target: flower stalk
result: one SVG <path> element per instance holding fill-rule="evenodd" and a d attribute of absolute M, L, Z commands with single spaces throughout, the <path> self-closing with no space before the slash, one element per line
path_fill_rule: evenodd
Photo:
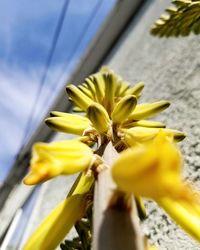
<path fill-rule="evenodd" d="M 124 250 L 125 245 L 127 250 L 144 250 L 143 242 L 143 238 L 140 231 L 139 226 L 139 220 L 137 216 L 137 212 L 135 202 L 133 198 L 130 198 L 129 201 L 122 202 L 122 197 L 115 193 L 117 191 L 114 191 L 116 187 L 111 177 L 111 169 L 108 167 L 98 174 L 98 178 L 95 185 L 94 202 L 94 212 L 93 219 L 94 217 L 93 232 L 93 250 L 109 250 L 113 249 L 120 250 Z M 111 142 L 109 143 L 104 151 L 103 158 L 107 166 L 111 166 L 113 162 L 118 155 L 117 151 L 116 151 Z M 123 203 L 124 205 L 122 209 Z"/>

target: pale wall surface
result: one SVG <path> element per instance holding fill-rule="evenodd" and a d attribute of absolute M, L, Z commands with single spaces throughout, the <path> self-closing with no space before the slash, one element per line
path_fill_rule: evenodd
<path fill-rule="evenodd" d="M 185 38 L 178 38 L 160 39 L 156 37 L 152 37 L 149 33 L 150 26 L 153 22 L 163 11 L 169 5 L 169 1 L 163 0 L 155 0 L 143 9 L 135 22 L 134 21 L 127 33 L 115 50 L 112 56 L 107 63 L 111 68 L 133 84 L 139 81 L 145 82 L 145 87 L 141 101 L 153 101 L 161 99 L 165 99 L 170 100 L 172 104 L 168 111 L 158 117 L 157 120 L 163 121 L 171 128 L 182 130 L 187 133 L 187 137 L 181 144 L 185 159 L 185 174 L 200 187 L 200 36 L 191 35 Z M 200 245 L 195 242 L 183 233 L 181 229 L 177 228 L 165 214 L 153 204 L 149 202 L 148 207 L 149 218 L 146 222 L 144 227 L 147 234 L 151 237 L 153 242 L 162 250 L 195 250 L 200 249 Z"/>

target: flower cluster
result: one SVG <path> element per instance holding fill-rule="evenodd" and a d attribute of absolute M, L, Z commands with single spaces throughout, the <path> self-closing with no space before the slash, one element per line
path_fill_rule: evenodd
<path fill-rule="evenodd" d="M 83 113 L 85 115 L 72 114 L 55 111 L 51 112 L 51 117 L 46 119 L 46 124 L 54 130 L 72 134 L 79 135 L 78 139 L 48 143 L 37 143 L 33 148 L 33 156 L 31 162 L 30 172 L 24 180 L 24 184 L 33 185 L 46 181 L 59 175 L 67 175 L 80 172 L 66 199 L 54 209 L 50 215 L 44 220 L 25 245 L 24 250 L 54 249 L 62 240 L 72 227 L 85 216 L 93 201 L 93 193 L 95 178 L 98 173 L 100 165 L 104 164 L 101 157 L 108 143 L 112 142 L 119 155 L 111 167 L 112 176 L 118 190 L 126 195 L 134 195 L 137 199 L 139 207 L 143 207 L 141 197 L 152 199 L 165 209 L 171 217 L 196 239 L 200 241 L 200 205 L 192 188 L 181 179 L 181 172 L 183 163 L 181 155 L 176 143 L 185 137 L 184 133 L 176 130 L 166 128 L 163 123 L 148 119 L 169 107 L 170 103 L 164 100 L 152 103 L 137 104 L 144 85 L 141 81 L 133 87 L 110 70 L 104 67 L 101 71 L 86 78 L 83 84 L 77 86 L 69 84 L 66 89 L 70 100 L 74 105 L 74 111 Z"/>

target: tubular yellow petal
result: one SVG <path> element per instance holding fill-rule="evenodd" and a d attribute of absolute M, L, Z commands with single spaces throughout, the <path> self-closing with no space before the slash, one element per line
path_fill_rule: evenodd
<path fill-rule="evenodd" d="M 92 82 L 94 82 L 96 96 L 99 103 L 102 103 L 105 93 L 105 84 L 104 79 L 102 73 L 97 73 L 95 74 L 90 77 L 88 78 L 90 78 Z"/>
<path fill-rule="evenodd" d="M 87 172 L 83 172 L 79 174 L 72 186 L 67 196 L 68 197 L 72 195 L 83 194 L 87 193 L 90 189 L 93 184 L 95 179 L 94 178 L 93 172 L 90 170 L 85 171 Z"/>
<path fill-rule="evenodd" d="M 91 92 L 88 88 L 86 84 L 86 86 L 82 85 L 79 85 L 78 88 L 86 95 L 90 98 L 93 99 L 93 96 Z"/>
<path fill-rule="evenodd" d="M 120 123 L 124 121 L 124 120 L 128 118 L 129 114 L 133 111 L 137 103 L 137 98 L 135 96 L 131 95 L 124 97 L 118 102 L 113 111 L 111 115 L 113 123 Z"/>
<path fill-rule="evenodd" d="M 81 115 L 78 115 L 64 112 L 56 111 L 51 111 L 50 114 L 51 117 L 55 117 L 64 118 L 64 117 L 69 118 L 76 118 L 82 121 L 87 121 L 89 120 L 85 117 Z"/>
<path fill-rule="evenodd" d="M 127 90 L 127 94 L 131 95 L 135 95 L 137 98 L 139 96 L 144 87 L 145 86 L 143 82 L 140 82 L 138 83 L 133 87 Z"/>
<path fill-rule="evenodd" d="M 124 140 L 126 144 L 130 146 L 135 145 L 136 142 L 141 142 L 139 143 L 145 142 L 154 138 L 157 136 L 160 131 L 163 131 L 166 135 L 167 136 L 173 137 L 175 141 L 179 141 L 184 139 L 185 138 L 185 134 L 181 132 L 176 130 L 156 128 L 141 127 L 137 127 L 138 126 L 125 130 Z"/>
<path fill-rule="evenodd" d="M 47 118 L 45 121 L 46 124 L 51 128 L 57 131 L 73 134 L 80 135 L 82 135 L 85 129 L 87 129 L 91 124 L 91 123 L 88 118 L 77 115 L 71 114 L 67 114 L 66 112 L 65 116 L 61 117 L 55 117 Z"/>
<path fill-rule="evenodd" d="M 128 119 L 131 120 L 138 120 L 146 118 L 151 117 L 161 112 L 167 108 L 169 107 L 170 103 L 167 101 L 158 101 L 160 102 L 150 103 L 146 103 L 137 105 L 135 109 L 131 115 L 130 115 Z"/>
<path fill-rule="evenodd" d="M 94 182 L 95 178 L 94 180 L 94 176 L 92 172 L 92 171 L 89 170 L 89 171 L 82 173 L 80 179 L 77 184 L 77 185 L 73 192 L 73 195 L 79 194 L 83 194 L 89 191 L 91 187 Z"/>
<path fill-rule="evenodd" d="M 182 141 L 186 136 L 186 134 L 180 131 L 176 130 L 168 129 L 164 129 L 165 133 L 169 135 L 173 136 L 174 140 L 177 142 Z"/>
<path fill-rule="evenodd" d="M 200 213 L 197 213 L 195 207 L 199 207 L 198 208 L 200 212 L 200 206 L 197 202 L 196 204 L 191 203 L 191 201 L 187 203 L 187 207 L 184 201 L 180 199 L 176 199 L 176 200 L 169 197 L 166 198 L 163 198 L 159 200 L 157 200 L 157 202 L 176 222 L 179 225 L 189 234 L 195 239 L 200 242 Z"/>
<path fill-rule="evenodd" d="M 100 68 L 100 71 L 98 72 L 105 73 L 114 73 L 113 70 L 111 70 L 108 66 L 104 65 Z"/>
<path fill-rule="evenodd" d="M 137 121 L 134 121 L 126 124 L 123 126 L 129 127 L 133 127 L 137 126 L 142 127 L 157 128 L 165 128 L 165 124 L 164 124 L 160 122 L 149 120 L 141 120 Z"/>
<path fill-rule="evenodd" d="M 84 112 L 85 111 L 80 108 L 76 106 L 77 107 L 73 107 L 73 112 L 80 113 Z"/>
<path fill-rule="evenodd" d="M 103 102 L 106 109 L 109 115 L 111 115 L 112 112 L 114 107 L 114 103 L 115 91 L 116 93 L 118 79 L 116 75 L 112 73 L 104 73 L 103 75 L 105 83 L 105 95 L 104 102 Z"/>
<path fill-rule="evenodd" d="M 93 100 L 97 101 L 96 92 L 95 88 L 94 83 L 90 78 L 86 78 L 84 82 L 84 83 L 88 88 L 91 93 L 93 98 L 92 97 Z"/>
<path fill-rule="evenodd" d="M 134 144 L 136 142 L 143 142 L 152 139 L 158 134 L 159 130 L 160 129 L 152 128 L 138 127 L 134 127 L 132 128 L 131 128 L 126 131 L 124 139 L 127 144 L 132 145 L 130 144 L 133 140 Z"/>
<path fill-rule="evenodd" d="M 57 111 L 51 111 L 50 114 L 51 117 L 68 117 L 68 115 L 69 113 Z"/>
<path fill-rule="evenodd" d="M 75 223 L 84 215 L 85 210 L 87 201 L 85 195 L 80 195 L 76 194 L 78 195 L 73 195 L 69 197 L 58 205 L 44 220 L 33 234 L 25 245 L 23 250 L 54 250 L 59 244 L 70 230 Z"/>
<path fill-rule="evenodd" d="M 117 81 L 118 85 L 118 86 L 115 93 L 115 96 L 121 97 L 126 95 L 126 93 L 130 86 L 130 83 L 122 80 L 120 78 L 118 82 Z"/>
<path fill-rule="evenodd" d="M 76 105 L 82 109 L 85 110 L 87 109 L 89 105 L 91 105 L 93 102 L 93 100 L 91 99 L 86 95 L 79 89 L 74 85 L 68 85 L 66 88 L 66 90 L 70 98 L 71 98 L 75 105 Z"/>
<path fill-rule="evenodd" d="M 114 180 L 120 189 L 124 191 L 129 193 L 133 193 L 138 196 L 142 196 L 152 198 L 160 197 L 168 195 L 178 195 L 182 187 L 180 176 L 180 171 L 182 164 L 182 159 L 179 151 L 176 147 L 171 138 L 169 138 L 164 132 L 160 132 L 157 136 L 152 143 L 133 147 L 123 151 L 113 165 L 112 171 L 112 175 Z"/>
<path fill-rule="evenodd" d="M 55 166 L 54 164 L 42 163 L 38 162 L 40 163 L 34 163 L 31 165 L 31 169 L 27 176 L 24 179 L 24 184 L 29 185 L 34 185 L 39 183 L 44 182 L 52 178 L 61 174 L 62 173 L 62 169 L 61 166 Z"/>
<path fill-rule="evenodd" d="M 92 150 L 89 147 L 77 140 L 72 140 L 68 141 L 61 141 L 50 143 L 38 143 L 34 145 L 33 149 L 33 153 L 31 161 L 31 167 L 30 174 L 24 179 L 24 183 L 30 185 L 34 185 L 52 178 L 60 174 L 65 175 L 73 174 L 86 169 L 90 166 L 93 156 Z"/>
<path fill-rule="evenodd" d="M 90 120 L 95 128 L 101 133 L 103 133 L 107 131 L 109 127 L 110 123 L 109 117 L 107 112 L 101 104 L 95 103 L 91 105 L 90 105 L 87 110 L 87 116 Z"/>
<path fill-rule="evenodd" d="M 42 175 L 39 173 L 30 172 L 24 179 L 24 181 L 23 179 L 24 184 L 29 185 L 34 185 L 45 181 L 48 180 L 48 176 L 46 175 Z"/>

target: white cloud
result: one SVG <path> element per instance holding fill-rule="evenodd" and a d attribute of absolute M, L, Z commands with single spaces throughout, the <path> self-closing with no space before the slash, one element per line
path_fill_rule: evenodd
<path fill-rule="evenodd" d="M 30 111 L 32 110 L 32 106 L 35 101 L 37 91 L 41 76 L 41 69 L 34 70 L 30 71 L 23 71 L 16 67 L 10 68 L 1 65 L 0 76 L 0 113 L 1 117 L 0 122 L 0 139 L 1 137 L 0 146 L 0 180 L 1 178 L 1 172 L 4 167 L 6 170 L 5 162 L 9 162 L 9 158 L 13 155 L 15 155 L 24 135 L 24 129 L 27 123 L 27 120 L 30 116 Z M 50 104 L 49 98 L 52 100 L 55 96 L 55 83 L 54 81 L 58 75 L 60 71 L 60 66 L 54 66 L 49 75 L 48 80 L 45 84 L 40 99 L 37 95 L 37 110 L 44 111 L 41 113 L 45 114 L 47 110 L 47 104 L 44 104 L 44 98 Z M 38 119 L 38 114 L 32 122 L 37 123 Z M 53 82 L 54 84 L 54 91 L 52 91 Z M 59 87 L 56 89 L 59 90 Z"/>

